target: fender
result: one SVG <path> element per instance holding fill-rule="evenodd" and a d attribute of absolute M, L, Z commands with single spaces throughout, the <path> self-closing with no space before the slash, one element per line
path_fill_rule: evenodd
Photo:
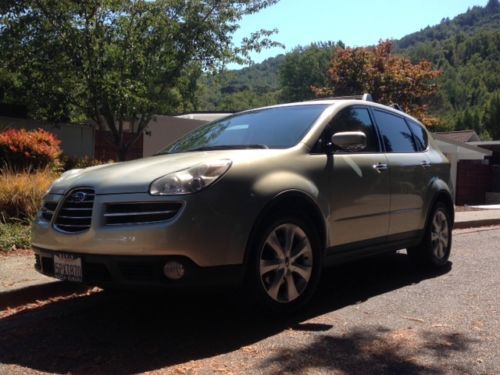
<path fill-rule="evenodd" d="M 426 200 L 427 204 L 424 209 L 425 215 L 423 219 L 424 229 L 427 225 L 427 220 L 429 216 L 430 211 L 438 200 L 444 200 L 444 204 L 445 203 L 450 206 L 451 210 L 450 210 L 452 217 L 451 217 L 453 224 L 454 220 L 454 206 L 453 201 L 452 194 L 447 183 L 437 176 L 431 179 L 429 186 L 427 199 Z"/>
<path fill-rule="evenodd" d="M 295 191 L 304 193 L 314 200 L 318 200 L 319 191 L 318 187 L 309 180 L 300 174 L 289 171 L 278 171 L 278 172 L 267 174 L 256 181 L 253 186 L 252 190 L 257 194 L 268 197 L 271 196 L 274 198 L 281 193 L 288 191 Z"/>
<path fill-rule="evenodd" d="M 256 238 L 256 235 L 267 218 L 278 210 L 284 206 L 288 206 L 292 201 L 305 212 L 309 213 L 307 219 L 317 231 L 323 248 L 325 248 L 327 243 L 327 223 L 323 214 L 316 200 L 307 193 L 303 191 L 294 189 L 290 189 L 278 192 L 269 200 L 260 212 L 256 219 L 248 237 L 247 244 L 245 251 L 244 262 L 246 264 L 249 258 L 250 252 L 252 248 L 252 240 Z"/>

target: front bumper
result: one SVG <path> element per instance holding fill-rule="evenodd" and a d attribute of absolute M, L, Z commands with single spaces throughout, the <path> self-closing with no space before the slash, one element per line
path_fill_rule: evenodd
<path fill-rule="evenodd" d="M 217 195 L 208 192 L 187 197 L 154 197 L 148 194 L 117 194 L 95 195 L 90 229 L 80 233 L 63 233 L 55 228 L 53 221 L 44 220 L 40 214 L 33 224 L 32 237 L 32 246 L 49 251 L 75 253 L 84 256 L 98 255 L 103 256 L 157 257 L 176 256 L 187 258 L 199 267 L 210 267 L 240 265 L 244 264 L 244 256 L 248 238 L 255 215 L 255 206 L 246 205 L 235 210 L 233 201 Z M 167 200 L 173 202 L 181 202 L 183 207 L 175 217 L 167 221 L 135 225 L 106 225 L 104 218 L 106 204 L 125 202 L 163 202 Z M 56 198 L 62 200 L 63 196 Z"/>
<path fill-rule="evenodd" d="M 105 255 L 83 254 L 74 254 L 82 259 L 82 282 L 87 285 L 130 287 L 188 288 L 213 287 L 232 287 L 237 286 L 241 283 L 243 276 L 243 266 L 238 265 L 209 267 L 200 267 L 186 257 L 172 256 L 123 256 Z M 34 247 L 35 268 L 38 272 L 54 278 L 54 254 L 59 252 Z M 185 274 L 180 280 L 169 280 L 163 273 L 163 266 L 169 261 L 174 260 L 182 264 L 185 269 Z"/>

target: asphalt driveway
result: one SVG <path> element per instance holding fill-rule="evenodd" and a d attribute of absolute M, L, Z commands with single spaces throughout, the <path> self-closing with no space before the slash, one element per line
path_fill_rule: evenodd
<path fill-rule="evenodd" d="M 143 372 L 184 374 L 241 373 L 272 374 L 276 373 L 401 374 L 500 374 L 500 227 L 455 231 L 453 250 L 450 266 L 437 273 L 423 272 L 413 267 L 404 253 L 389 255 L 331 269 L 323 278 L 319 292 L 305 312 L 292 317 L 266 317 L 243 309 L 233 294 L 202 293 L 185 295 L 109 295 L 97 290 L 44 301 L 34 301 L 0 319 L 0 373 L 139 373 Z"/>

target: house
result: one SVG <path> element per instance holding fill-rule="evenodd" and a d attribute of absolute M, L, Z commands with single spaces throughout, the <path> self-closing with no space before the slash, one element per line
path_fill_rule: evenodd
<path fill-rule="evenodd" d="M 460 130 L 460 131 L 438 132 L 433 134 L 437 134 L 440 136 L 450 140 L 465 143 L 469 142 L 480 141 L 480 139 L 476 132 L 473 130 Z"/>
<path fill-rule="evenodd" d="M 500 141 L 481 141 L 477 135 L 473 130 L 434 133 L 434 137 L 442 150 L 447 156 L 450 161 L 453 185 L 455 189 L 455 195 L 456 203 L 460 205 L 469 204 L 500 203 Z"/>
<path fill-rule="evenodd" d="M 491 150 L 492 154 L 488 159 L 491 165 L 500 165 L 500 140 L 495 140 L 491 141 L 469 141 L 468 143 L 475 146 L 480 147 L 484 149 Z"/>
<path fill-rule="evenodd" d="M 493 153 L 486 149 L 460 141 L 458 136 L 463 136 L 462 132 L 451 132 L 449 133 L 434 133 L 433 136 L 441 151 L 446 155 L 450 162 L 451 166 L 451 184 L 454 191 L 455 202 L 457 205 L 472 204 L 481 204 L 485 203 L 485 192 L 489 189 L 490 181 L 490 169 L 487 158 Z M 473 135 L 467 134 L 468 137 L 462 137 L 462 139 L 474 139 Z"/>
<path fill-rule="evenodd" d="M 500 203 L 500 140 L 496 140 L 492 141 L 477 141 L 469 142 L 469 144 L 486 149 L 492 152 L 492 155 L 488 157 L 489 164 L 491 169 L 491 178 L 490 189 L 485 194 L 485 203 L 490 204 L 495 204 Z"/>

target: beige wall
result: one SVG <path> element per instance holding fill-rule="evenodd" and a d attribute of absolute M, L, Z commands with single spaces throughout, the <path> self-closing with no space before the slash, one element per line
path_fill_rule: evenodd
<path fill-rule="evenodd" d="M 79 125 L 75 124 L 61 124 L 57 127 L 48 123 L 26 119 L 4 117 L 0 115 L 0 130 L 4 128 L 20 128 L 31 129 L 42 128 L 55 134 L 61 141 L 61 146 L 65 154 L 78 157 L 82 157 L 87 156 L 93 158 L 94 154 L 95 137 L 92 125 L 88 124 Z M 208 122 L 207 121 L 181 118 L 169 116 L 157 115 L 150 123 L 143 137 L 143 157 L 150 156 L 189 132 Z"/>
<path fill-rule="evenodd" d="M 187 133 L 208 122 L 206 121 L 187 119 L 169 116 L 157 115 L 149 124 L 143 139 L 143 153 L 144 157 L 151 156 Z"/>
<path fill-rule="evenodd" d="M 61 124 L 57 126 L 46 122 L 30 120 L 30 119 L 13 118 L 0 116 L 0 130 L 6 128 L 13 128 L 18 129 L 23 128 L 28 130 L 41 128 L 54 134 L 61 140 L 61 148 L 65 154 L 76 157 L 83 157 L 85 156 L 93 158 L 94 154 L 94 130 L 92 126 L 87 124 Z"/>

